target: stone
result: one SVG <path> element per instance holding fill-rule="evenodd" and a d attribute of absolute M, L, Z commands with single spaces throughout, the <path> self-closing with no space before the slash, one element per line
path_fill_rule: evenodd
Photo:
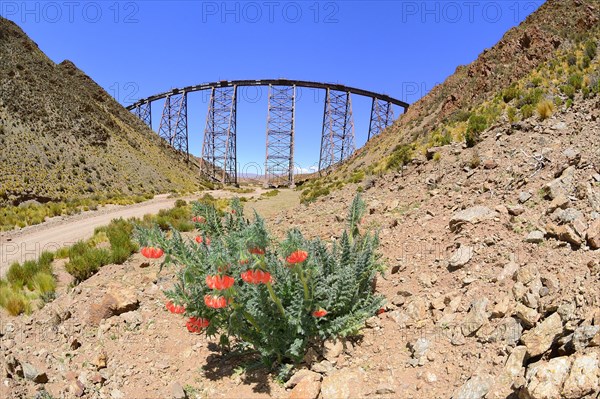
<path fill-rule="evenodd" d="M 394 387 L 390 384 L 383 383 L 378 385 L 375 391 L 376 394 L 381 395 L 385 395 L 394 394 L 396 391 Z"/>
<path fill-rule="evenodd" d="M 533 230 L 535 231 L 530 232 L 525 239 L 525 242 L 537 244 L 542 243 L 544 240 L 544 234 L 542 231 L 538 230 Z"/>
<path fill-rule="evenodd" d="M 449 266 L 454 269 L 460 268 L 466 265 L 471 259 L 473 255 L 473 248 L 469 246 L 461 245 L 454 253 L 449 260 Z"/>
<path fill-rule="evenodd" d="M 69 393 L 76 397 L 80 397 L 84 395 L 85 393 L 85 388 L 84 384 L 78 379 L 76 378 L 69 381 L 68 389 Z"/>
<path fill-rule="evenodd" d="M 421 321 L 425 319 L 429 316 L 429 302 L 424 298 L 420 297 L 416 297 L 407 304 L 404 308 L 405 313 L 412 322 L 416 323 Z"/>
<path fill-rule="evenodd" d="M 504 369 L 505 373 L 513 379 L 518 376 L 524 374 L 524 364 L 526 359 L 528 358 L 527 353 L 527 348 L 524 346 L 516 346 L 513 350 L 509 356 L 505 364 Z"/>
<path fill-rule="evenodd" d="M 501 318 L 505 316 L 508 312 L 510 303 L 510 297 L 508 296 L 504 296 L 493 306 L 491 317 L 494 318 Z"/>
<path fill-rule="evenodd" d="M 564 209 L 568 206 L 570 202 L 568 198 L 563 194 L 560 194 L 552 200 L 546 212 L 547 214 L 551 214 L 553 212 L 558 209 Z"/>
<path fill-rule="evenodd" d="M 569 346 L 575 351 L 581 351 L 587 347 L 590 343 L 593 338 L 600 332 L 600 325 L 584 325 L 576 328 Z"/>
<path fill-rule="evenodd" d="M 486 310 L 489 300 L 485 297 L 473 301 L 471 304 L 470 309 L 467 315 L 464 319 L 462 323 L 461 328 L 462 334 L 466 337 L 473 335 L 480 328 L 487 322 L 488 318 Z"/>
<path fill-rule="evenodd" d="M 538 320 L 540 316 L 538 312 L 534 309 L 528 307 L 521 303 L 518 303 L 515 309 L 515 314 L 516 318 L 522 322 L 525 327 L 533 327 Z"/>
<path fill-rule="evenodd" d="M 461 211 L 453 215 L 449 223 L 450 230 L 454 232 L 459 231 L 462 226 L 467 223 L 474 224 L 478 223 L 484 220 L 493 219 L 495 216 L 495 212 L 489 208 L 482 206 L 474 206 Z"/>
<path fill-rule="evenodd" d="M 520 203 L 524 203 L 528 201 L 532 196 L 533 195 L 529 192 L 521 192 L 519 195 L 518 200 Z"/>
<path fill-rule="evenodd" d="M 584 217 L 582 212 L 574 208 L 566 208 L 558 213 L 557 216 L 558 222 L 564 224 L 568 224 L 573 222 L 576 220 L 581 219 Z"/>
<path fill-rule="evenodd" d="M 116 388 L 112 390 L 110 394 L 112 399 L 124 399 L 125 397 L 124 393 L 119 390 L 119 389 Z"/>
<path fill-rule="evenodd" d="M 492 386 L 494 381 L 493 377 L 487 374 L 483 375 L 472 376 L 465 384 L 453 392 L 452 399 L 480 399 L 484 398 Z"/>
<path fill-rule="evenodd" d="M 415 359 L 420 359 L 425 357 L 429 349 L 431 344 L 429 340 L 423 337 L 418 339 L 414 342 L 408 344 L 408 348 L 412 353 L 412 357 Z"/>
<path fill-rule="evenodd" d="M 520 323 L 516 319 L 512 317 L 508 317 L 501 322 L 489 335 L 487 338 L 487 342 L 502 342 L 509 346 L 516 346 L 522 336 L 523 328 Z"/>
<path fill-rule="evenodd" d="M 107 357 L 106 353 L 102 352 L 100 353 L 99 353 L 96 359 L 95 364 L 97 370 L 103 369 L 107 367 Z"/>
<path fill-rule="evenodd" d="M 322 399 L 347 399 L 361 396 L 361 393 L 357 391 L 357 386 L 360 386 L 360 382 L 362 378 L 358 371 L 351 369 L 340 369 L 342 370 L 337 370 L 324 378 L 321 387 L 321 395 Z"/>
<path fill-rule="evenodd" d="M 551 182 L 546 184 L 544 188 L 547 197 L 552 200 L 560 195 L 567 197 L 572 189 L 575 172 L 575 166 L 570 166 L 562 172 L 561 176 L 555 179 Z"/>
<path fill-rule="evenodd" d="M 321 390 L 321 381 L 307 378 L 300 381 L 290 392 L 289 399 L 317 399 Z"/>
<path fill-rule="evenodd" d="M 46 373 L 40 371 L 30 363 L 23 362 L 21 365 L 24 378 L 37 383 L 44 383 L 48 382 L 48 378 Z"/>
<path fill-rule="evenodd" d="M 563 155 L 567 158 L 569 165 L 578 165 L 581 159 L 581 153 L 578 151 L 572 148 L 567 148 L 567 149 L 563 151 Z"/>
<path fill-rule="evenodd" d="M 171 386 L 171 394 L 173 399 L 186 399 L 187 397 L 186 393 L 182 386 L 179 382 L 174 382 Z"/>
<path fill-rule="evenodd" d="M 334 366 L 331 362 L 327 360 L 323 360 L 323 361 L 316 363 L 313 364 L 311 368 L 312 371 L 323 374 L 327 374 L 331 372 L 334 368 Z"/>
<path fill-rule="evenodd" d="M 529 365 L 526 374 L 526 381 L 521 393 L 524 398 L 531 399 L 556 399 L 561 397 L 562 386 L 568 375 L 571 364 L 571 358 L 564 356 L 554 358 L 547 361 L 540 361 Z"/>
<path fill-rule="evenodd" d="M 526 346 L 530 357 L 535 357 L 542 354 L 548 350 L 563 331 L 563 325 L 559 314 L 555 312 L 540 323 L 534 328 L 525 332 L 521 338 L 521 342 Z"/>
<path fill-rule="evenodd" d="M 563 386 L 562 395 L 567 399 L 572 399 L 581 398 L 589 394 L 598 393 L 599 387 L 598 370 L 599 368 L 598 353 L 590 353 L 588 354 L 584 354 L 576 355 L 573 361 L 570 372 Z"/>
<path fill-rule="evenodd" d="M 293 388 L 304 379 L 308 379 L 316 381 L 322 381 L 322 375 L 318 373 L 311 371 L 307 369 L 301 369 L 292 376 L 285 384 L 285 388 Z"/>
<path fill-rule="evenodd" d="M 514 275 L 517 271 L 519 269 L 519 265 L 514 261 L 514 256 L 511 256 L 511 260 L 506 264 L 504 265 L 503 269 L 496 278 L 496 281 L 501 282 L 508 279 L 512 279 Z"/>
<path fill-rule="evenodd" d="M 582 242 L 582 238 L 573 230 L 573 228 L 567 225 L 559 226 L 558 225 L 557 232 L 559 240 L 566 242 L 576 247 L 580 246 Z"/>
<path fill-rule="evenodd" d="M 518 216 L 524 213 L 526 208 L 521 205 L 507 205 L 507 210 L 510 215 L 514 216 Z"/>
<path fill-rule="evenodd" d="M 323 357 L 334 364 L 336 363 L 338 358 L 343 351 L 344 347 L 343 342 L 338 339 L 329 339 L 324 342 L 323 349 Z"/>
<path fill-rule="evenodd" d="M 587 243 L 591 249 L 600 249 L 600 219 L 597 219 L 591 222 L 587 230 L 586 235 Z"/>
<path fill-rule="evenodd" d="M 523 284 L 523 285 L 527 285 L 531 282 L 537 277 L 539 276 L 539 272 L 537 267 L 532 264 L 528 264 L 518 269 L 515 275 L 515 280 Z"/>
<path fill-rule="evenodd" d="M 487 170 L 495 169 L 498 165 L 496 161 L 491 159 L 488 159 L 483 162 L 483 168 Z"/>
<path fill-rule="evenodd" d="M 93 304 L 90 307 L 88 315 L 90 324 L 95 325 L 99 325 L 102 320 L 114 316 L 138 309 L 139 305 L 139 302 L 134 291 L 130 289 L 121 288 L 120 290 L 114 289 L 105 294 L 101 302 Z"/>

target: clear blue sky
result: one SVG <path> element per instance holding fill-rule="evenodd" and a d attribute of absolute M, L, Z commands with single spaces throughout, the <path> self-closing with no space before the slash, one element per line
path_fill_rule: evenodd
<path fill-rule="evenodd" d="M 0 14 L 16 22 L 54 62 L 70 59 L 123 104 L 172 88 L 219 80 L 274 78 L 286 78 L 340 83 L 387 94 L 412 103 L 450 75 L 458 65 L 470 63 L 485 49 L 496 43 L 508 29 L 517 25 L 544 1 L 400 1 L 251 1 L 245 2 L 197 1 L 0 1 Z M 267 88 L 242 90 L 238 110 L 238 161 L 242 166 L 254 163 L 263 167 L 267 108 Z M 297 102 L 296 135 L 296 162 L 306 169 L 318 162 L 324 96 L 321 92 L 304 88 Z M 190 145 L 193 153 L 200 154 L 208 100 L 207 95 L 196 93 L 189 96 Z M 368 130 L 370 103 L 368 99 L 352 97 L 357 147 L 364 144 Z M 157 128 L 162 104 L 153 106 L 153 122 Z"/>

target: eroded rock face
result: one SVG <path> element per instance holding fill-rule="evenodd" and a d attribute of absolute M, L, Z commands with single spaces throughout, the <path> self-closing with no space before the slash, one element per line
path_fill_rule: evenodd
<path fill-rule="evenodd" d="M 95 325 L 100 324 L 101 320 L 135 310 L 139 307 L 139 302 L 135 293 L 132 289 L 118 289 L 111 290 L 105 294 L 101 302 L 90 306 L 88 319 L 90 324 Z"/>

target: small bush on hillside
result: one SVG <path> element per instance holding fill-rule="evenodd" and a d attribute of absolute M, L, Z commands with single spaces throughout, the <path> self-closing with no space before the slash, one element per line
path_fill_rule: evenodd
<path fill-rule="evenodd" d="M 386 164 L 386 170 L 396 170 L 405 165 L 411 161 L 413 157 L 413 150 L 412 146 L 407 144 L 397 145 L 392 152 L 388 158 Z"/>
<path fill-rule="evenodd" d="M 30 304 L 28 299 L 21 290 L 13 288 L 10 284 L 0 284 L 0 306 L 7 310 L 8 313 L 13 316 L 16 316 L 23 313 L 29 313 L 31 310 Z"/>
<path fill-rule="evenodd" d="M 539 103 L 538 102 L 537 109 L 538 115 L 540 120 L 544 120 L 548 118 L 553 114 L 554 110 L 554 106 L 552 102 L 548 100 L 546 100 Z"/>
<path fill-rule="evenodd" d="M 522 119 L 527 119 L 533 116 L 534 110 L 533 106 L 531 105 L 526 105 L 521 108 L 521 113 Z"/>
<path fill-rule="evenodd" d="M 512 123 L 516 122 L 517 118 L 516 116 L 517 114 L 516 109 L 513 107 L 509 107 L 507 110 L 507 117 L 510 123 Z"/>
<path fill-rule="evenodd" d="M 586 56 L 590 59 L 594 59 L 597 53 L 597 44 L 594 40 L 590 40 L 585 43 L 584 51 Z"/>
<path fill-rule="evenodd" d="M 91 248 L 87 243 L 81 241 L 69 248 L 69 261 L 65 266 L 66 271 L 74 277 L 78 283 L 85 280 L 97 272 L 99 268 L 107 264 L 111 261 L 111 253 L 106 249 Z"/>
<path fill-rule="evenodd" d="M 51 274 L 44 272 L 40 272 L 33 276 L 32 281 L 32 286 L 34 291 L 41 297 L 44 302 L 48 302 L 54 298 L 56 287 L 56 279 Z"/>
<path fill-rule="evenodd" d="M 275 189 L 273 189 L 261 194 L 261 197 L 273 197 L 277 196 L 280 192 L 279 190 Z"/>
<path fill-rule="evenodd" d="M 580 74 L 576 73 L 569 76 L 568 80 L 568 84 L 573 87 L 576 91 L 581 89 L 582 88 L 583 80 L 583 76 Z"/>
<path fill-rule="evenodd" d="M 133 229 L 133 224 L 122 219 L 117 219 L 112 221 L 107 228 L 106 232 L 111 248 L 111 259 L 114 264 L 123 264 L 130 256 L 133 253 L 138 250 L 136 244 L 132 241 L 131 236 Z"/>
<path fill-rule="evenodd" d="M 575 54 L 573 53 L 569 53 L 567 56 L 566 61 L 567 59 L 567 63 L 569 66 L 573 66 L 577 64 L 577 58 Z"/>
<path fill-rule="evenodd" d="M 544 93 L 543 89 L 539 88 L 534 88 L 529 90 L 523 95 L 518 99 L 516 104 L 517 108 L 521 108 L 526 105 L 530 105 L 535 106 L 541 100 Z"/>
<path fill-rule="evenodd" d="M 187 202 L 186 201 L 181 199 L 177 199 L 175 203 L 175 207 L 179 208 L 187 206 Z"/>
<path fill-rule="evenodd" d="M 477 144 L 480 140 L 480 133 L 484 131 L 487 127 L 487 120 L 485 116 L 475 114 L 470 117 L 465 135 L 465 141 L 468 147 L 472 147 Z"/>
<path fill-rule="evenodd" d="M 576 90 L 575 89 L 572 85 L 568 84 L 569 85 L 562 85 L 560 88 L 561 92 L 570 99 L 573 100 L 575 95 Z"/>
<path fill-rule="evenodd" d="M 504 90 L 502 94 L 503 102 L 508 103 L 514 99 L 520 97 L 521 93 L 521 92 L 518 87 L 514 84 Z"/>

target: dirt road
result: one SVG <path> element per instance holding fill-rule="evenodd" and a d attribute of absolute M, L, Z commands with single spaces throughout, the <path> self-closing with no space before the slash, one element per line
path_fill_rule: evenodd
<path fill-rule="evenodd" d="M 176 198 L 170 198 L 166 195 L 157 195 L 154 199 L 134 205 L 120 206 L 110 205 L 102 208 L 97 211 L 91 211 L 76 215 L 65 217 L 56 217 L 42 224 L 15 231 L 0 234 L 0 276 L 4 275 L 10 264 L 16 261 L 22 262 L 29 259 L 37 259 L 40 253 L 45 250 L 54 251 L 64 246 L 69 245 L 79 240 L 84 240 L 91 237 L 96 227 L 107 225 L 112 219 L 119 218 L 141 217 L 145 215 L 158 213 L 162 209 L 173 208 Z M 245 194 L 236 194 L 226 191 L 208 191 L 213 197 L 252 196 L 258 196 L 263 190 L 257 189 L 255 193 Z M 184 201 L 198 198 L 198 196 L 183 197 Z"/>

